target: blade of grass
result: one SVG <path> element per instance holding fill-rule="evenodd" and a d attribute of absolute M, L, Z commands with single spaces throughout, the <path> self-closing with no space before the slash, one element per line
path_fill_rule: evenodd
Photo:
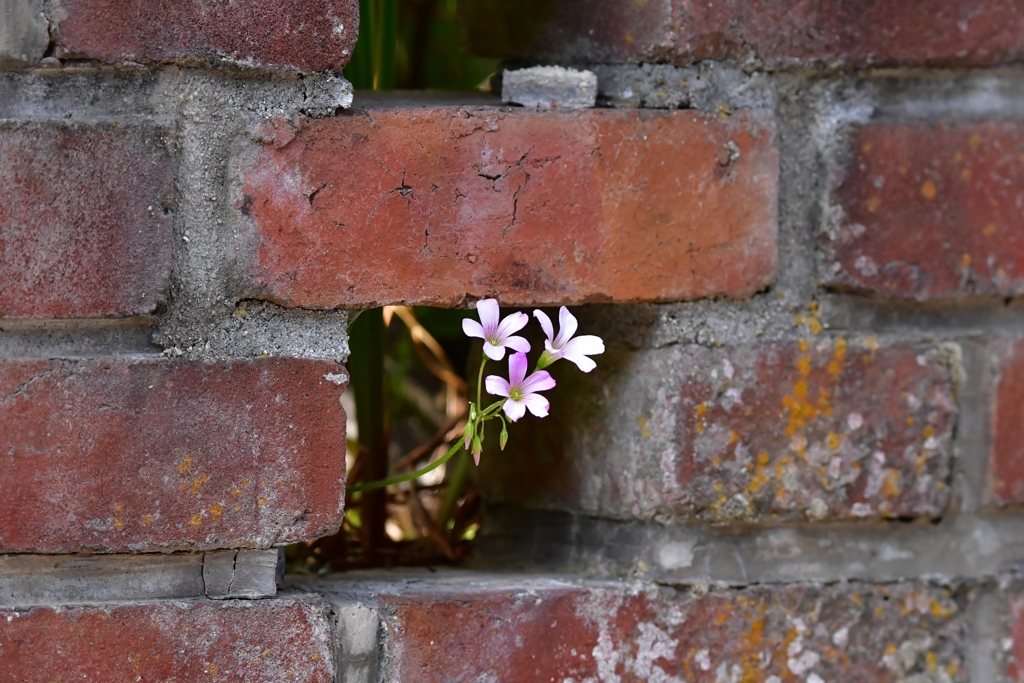
<path fill-rule="evenodd" d="M 350 327 L 350 345 L 351 353 L 348 366 L 355 403 L 361 454 L 366 460 L 360 469 L 364 481 L 374 481 L 388 476 L 388 459 L 387 455 L 388 431 L 384 385 L 385 330 L 382 309 L 378 308 L 363 312 Z M 365 555 L 372 558 L 386 543 L 385 525 L 387 493 L 383 490 L 365 491 L 360 500 L 362 523 L 362 541 Z"/>
<path fill-rule="evenodd" d="M 360 19 L 359 34 L 352 58 L 344 71 L 346 77 L 358 89 L 388 90 L 395 88 L 398 5 L 398 0 L 360 0 Z"/>

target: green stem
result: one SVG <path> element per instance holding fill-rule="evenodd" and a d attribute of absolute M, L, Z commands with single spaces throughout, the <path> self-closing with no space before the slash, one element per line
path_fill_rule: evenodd
<path fill-rule="evenodd" d="M 418 478 L 444 464 L 456 454 L 463 445 L 462 439 L 459 439 L 450 449 L 447 453 L 436 461 L 416 471 L 382 480 L 367 483 L 354 486 L 349 489 L 350 492 L 355 493 L 382 488 L 395 484 L 401 483 Z"/>
<path fill-rule="evenodd" d="M 488 419 L 492 417 L 503 405 L 506 399 L 502 399 L 492 404 L 481 413 L 480 412 L 480 417 L 484 419 Z"/>
<path fill-rule="evenodd" d="M 350 329 L 351 356 L 348 366 L 355 403 L 361 453 L 360 457 L 366 459 L 362 469 L 364 480 L 371 481 L 388 477 L 388 418 L 384 363 L 386 344 L 386 333 L 382 308 L 375 308 L 363 312 L 353 323 Z M 360 504 L 362 523 L 362 548 L 371 558 L 389 542 L 384 529 L 387 517 L 385 492 L 381 491 L 363 497 Z"/>
<path fill-rule="evenodd" d="M 437 526 L 443 533 L 447 534 L 447 525 L 454 513 L 459 500 L 462 496 L 470 473 L 473 460 L 469 452 L 463 451 L 449 469 L 447 484 L 436 514 L 435 522 Z"/>
<path fill-rule="evenodd" d="M 481 364 L 478 375 L 477 392 L 477 409 L 480 410 L 482 404 L 481 395 L 481 391 L 483 380 L 483 373 L 487 360 L 487 356 L 484 354 Z"/>

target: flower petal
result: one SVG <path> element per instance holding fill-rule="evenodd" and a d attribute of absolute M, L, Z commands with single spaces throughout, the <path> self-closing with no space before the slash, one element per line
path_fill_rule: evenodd
<path fill-rule="evenodd" d="M 505 347 L 493 345 L 489 341 L 485 341 L 483 345 L 483 353 L 489 358 L 496 361 L 501 361 L 505 355 Z"/>
<path fill-rule="evenodd" d="M 553 377 L 545 370 L 540 370 L 533 373 L 521 383 L 521 388 L 525 395 L 554 388 L 556 383 Z"/>
<path fill-rule="evenodd" d="M 559 332 L 553 344 L 556 348 L 561 348 L 565 346 L 575 333 L 578 326 L 576 318 L 571 314 L 565 306 L 562 306 L 559 311 L 559 321 L 560 327 Z"/>
<path fill-rule="evenodd" d="M 570 355 L 596 355 L 604 353 L 605 349 L 603 340 L 599 337 L 592 335 L 584 335 L 571 340 L 563 348 L 564 355 L 567 359 Z"/>
<path fill-rule="evenodd" d="M 573 356 L 565 355 L 564 359 L 573 363 L 583 372 L 588 373 L 598 366 L 595 361 L 584 355 L 579 355 Z"/>
<path fill-rule="evenodd" d="M 554 336 L 552 323 L 549 317 L 542 311 L 536 308 L 533 313 L 539 322 L 544 332 L 549 343 L 553 340 Z"/>
<path fill-rule="evenodd" d="M 551 341 L 545 340 L 545 350 L 548 352 L 552 359 L 556 360 L 562 358 L 564 354 L 562 349 L 555 349 Z"/>
<path fill-rule="evenodd" d="M 513 422 L 524 416 L 526 411 L 526 407 L 524 402 L 519 402 L 508 399 L 503 405 L 503 410 L 508 418 Z"/>
<path fill-rule="evenodd" d="M 529 394 L 524 396 L 521 402 L 525 405 L 534 416 L 541 418 L 548 416 L 550 405 L 548 400 L 544 397 L 537 394 Z"/>
<path fill-rule="evenodd" d="M 462 321 L 462 326 L 464 333 L 468 336 L 482 339 L 485 338 L 482 326 L 476 321 L 465 317 Z"/>
<path fill-rule="evenodd" d="M 525 313 L 517 312 L 506 317 L 500 324 L 497 329 L 496 336 L 499 341 L 504 341 L 504 339 L 523 328 L 529 322 L 529 318 Z"/>
<path fill-rule="evenodd" d="M 528 361 L 525 353 L 518 352 L 511 355 L 509 359 L 509 384 L 511 388 L 516 388 L 521 387 L 528 367 Z"/>
<path fill-rule="evenodd" d="M 485 388 L 488 394 L 504 397 L 509 397 L 510 384 L 502 377 L 495 375 L 490 375 L 485 378 Z"/>
<path fill-rule="evenodd" d="M 516 351 L 524 353 L 528 353 L 530 351 L 531 347 L 530 343 L 524 338 L 517 336 L 511 336 L 504 340 L 503 345 Z"/>
<path fill-rule="evenodd" d="M 576 365 L 582 372 L 590 372 L 596 367 L 596 363 L 587 356 L 591 355 L 595 355 L 603 353 L 605 349 L 603 341 L 598 337 L 591 335 L 585 335 L 573 339 L 567 344 L 563 350 L 563 357 Z"/>
<path fill-rule="evenodd" d="M 497 300 L 492 298 L 478 301 L 476 305 L 485 336 L 490 336 L 497 330 L 500 314 L 500 309 Z"/>

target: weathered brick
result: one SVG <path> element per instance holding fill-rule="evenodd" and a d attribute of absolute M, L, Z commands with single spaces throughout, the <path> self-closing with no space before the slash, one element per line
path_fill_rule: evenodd
<path fill-rule="evenodd" d="M 989 0 L 981 4 L 967 0 L 917 0 L 895 3 L 854 0 L 811 0 L 798 6 L 778 0 L 718 0 L 714 2 L 687 0 L 652 3 L 611 0 L 573 0 L 553 3 L 542 0 L 469 0 L 459 4 L 465 44 L 471 53 L 486 56 L 568 62 L 581 61 L 669 62 L 682 65 L 705 59 L 753 60 L 774 66 L 987 65 L 1018 60 L 1024 55 L 1024 8 L 1014 0 Z"/>
<path fill-rule="evenodd" d="M 160 129 L 148 124 L 0 125 L 0 282 L 0 317 L 100 317 L 150 313 L 165 300 L 171 262 L 171 206 L 173 182 L 171 156 Z"/>
<path fill-rule="evenodd" d="M 432 681 L 658 681 L 897 681 L 932 675 L 938 680 L 964 681 L 968 642 L 962 613 L 951 590 L 922 584 L 837 586 L 779 585 L 709 593 L 699 597 L 687 592 L 595 582 L 580 584 L 540 580 L 475 582 L 470 574 L 448 584 L 428 579 L 399 585 L 375 584 L 364 593 L 346 585 L 349 599 L 378 605 L 385 627 L 387 663 L 382 680 L 424 683 Z"/>
<path fill-rule="evenodd" d="M 330 362 L 283 359 L 205 363 L 183 361 L 106 359 L 84 361 L 6 360 L 0 363 L 0 452 L 5 454 L 4 476 L 0 480 L 0 552 L 70 552 L 82 549 L 105 551 L 263 547 L 321 536 L 336 529 L 341 522 L 345 469 L 344 413 L 338 401 L 342 388 L 323 378 L 326 373 L 345 373 L 340 365 Z"/>
<path fill-rule="evenodd" d="M 990 466 L 992 490 L 996 501 L 1001 504 L 1024 503 L 1024 340 L 1003 340 L 998 343 L 996 354 L 998 377 L 992 422 L 992 452 Z"/>
<path fill-rule="evenodd" d="M 992 122 L 956 125 L 948 123 L 874 123 L 861 128 L 854 137 L 852 160 L 833 197 L 841 210 L 822 238 L 822 280 L 829 285 L 895 297 L 923 299 L 969 295 L 1019 295 L 1024 293 L 1024 233 L 1019 228 L 1024 212 L 1024 125 Z"/>
<path fill-rule="evenodd" d="M 358 0 L 287 0 L 281 3 L 262 0 L 211 3 L 200 0 L 165 0 L 155 4 L 144 0 L 60 0 L 52 28 L 58 57 L 95 59 L 105 62 L 216 62 L 302 71 L 341 70 L 348 62 L 358 34 Z"/>
<path fill-rule="evenodd" d="M 777 156 L 769 131 L 744 114 L 722 122 L 691 111 L 649 112 L 602 110 L 552 112 L 437 107 L 414 109 L 381 109 L 307 122 L 300 131 L 267 131 L 263 139 L 275 139 L 239 172 L 241 189 L 235 203 L 257 232 L 239 245 L 240 267 L 251 283 L 243 295 L 269 299 L 287 306 L 326 308 L 396 303 L 455 305 L 469 298 L 495 295 L 507 303 L 679 300 L 718 295 L 744 297 L 772 282 L 777 264 L 776 229 Z"/>
<path fill-rule="evenodd" d="M 542 420 L 527 418 L 514 425 L 506 452 L 486 453 L 479 470 L 483 495 L 492 501 L 576 511 L 621 519 L 696 518 L 713 521 L 798 517 L 823 518 L 939 516 L 947 505 L 952 433 L 956 415 L 950 371 L 951 355 L 941 349 L 879 344 L 876 340 L 816 339 L 711 348 L 685 345 L 636 352 L 613 348 L 599 358 L 598 370 L 586 375 L 564 362 L 551 368 L 559 385 L 549 393 L 552 415 Z"/>
<path fill-rule="evenodd" d="M 333 679 L 329 619 L 324 606 L 294 600 L 274 600 L 217 602 L 191 601 L 64 608 L 37 607 L 26 611 L 0 610 L 0 681 L 25 683 L 80 680 L 95 681 L 133 680 L 146 681 L 293 681 L 329 683 Z"/>
<path fill-rule="evenodd" d="M 1018 591 L 1016 595 L 1012 596 L 1008 603 L 1007 615 L 1009 619 L 1008 627 L 1009 632 L 1007 646 L 1003 647 L 1006 658 L 1006 673 L 1012 683 L 1024 683 L 1024 590 L 1020 590 L 1020 581 L 1017 582 Z"/>

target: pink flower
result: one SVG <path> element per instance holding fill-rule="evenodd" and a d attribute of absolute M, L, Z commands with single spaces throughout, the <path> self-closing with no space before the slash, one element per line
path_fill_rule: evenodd
<path fill-rule="evenodd" d="M 604 342 L 598 336 L 586 335 L 572 338 L 577 329 L 577 320 L 563 305 L 559 312 L 560 329 L 556 338 L 551 321 L 545 313 L 539 310 L 534 310 L 534 315 L 540 323 L 546 335 L 545 351 L 537 366 L 541 368 L 546 367 L 562 357 L 575 364 L 584 372 L 589 372 L 596 367 L 596 363 L 587 356 L 602 354 L 605 350 Z"/>
<path fill-rule="evenodd" d="M 523 417 L 527 409 L 534 415 L 541 418 L 548 416 L 549 404 L 548 400 L 537 393 L 554 387 L 556 383 L 549 373 L 543 370 L 537 371 L 526 377 L 528 362 L 525 353 L 513 353 L 509 359 L 509 381 L 494 375 L 485 378 L 485 387 L 488 393 L 497 396 L 507 397 L 503 409 L 508 418 L 514 422 Z"/>
<path fill-rule="evenodd" d="M 463 320 L 463 331 L 468 336 L 484 339 L 483 353 L 493 360 L 499 361 L 504 358 L 506 347 L 522 353 L 530 352 L 530 343 L 524 338 L 512 335 L 524 327 L 529 319 L 525 313 L 519 312 L 511 314 L 499 323 L 499 305 L 495 299 L 485 299 L 477 302 L 476 306 L 480 317 L 480 323 L 467 318 Z"/>

